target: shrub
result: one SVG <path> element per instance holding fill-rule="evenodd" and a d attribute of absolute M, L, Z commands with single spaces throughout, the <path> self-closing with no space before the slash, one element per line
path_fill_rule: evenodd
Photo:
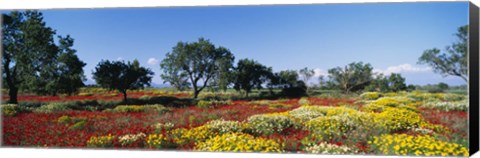
<path fill-rule="evenodd" d="M 113 110 L 113 112 L 143 112 L 145 111 L 145 107 L 141 105 L 120 105 L 116 107 Z"/>
<path fill-rule="evenodd" d="M 307 99 L 309 98 L 303 97 L 300 99 L 299 98 L 298 104 L 301 105 L 310 105 L 310 101 Z"/>
<path fill-rule="evenodd" d="M 423 120 L 419 114 L 411 111 L 409 110 L 397 108 L 386 108 L 384 111 L 375 115 L 375 119 L 377 119 L 380 124 L 387 129 L 392 132 L 407 130 L 408 128 L 412 128 L 417 127 L 421 124 L 422 124 Z"/>
<path fill-rule="evenodd" d="M 147 136 L 143 133 L 140 133 L 136 134 L 128 134 L 121 136 L 118 137 L 118 140 L 122 146 L 127 146 L 137 141 L 141 141 L 142 140 Z"/>
<path fill-rule="evenodd" d="M 213 104 L 211 102 L 203 100 L 201 100 L 197 102 L 197 107 L 202 108 L 213 108 Z"/>
<path fill-rule="evenodd" d="M 373 150 L 380 154 L 385 154 L 408 155 L 443 156 L 469 156 L 468 149 L 461 145 L 437 140 L 432 137 L 428 135 L 421 135 L 413 136 L 405 134 L 383 134 L 379 136 L 375 136 L 374 139 L 368 142 Z"/>
<path fill-rule="evenodd" d="M 51 103 L 49 104 L 40 106 L 40 107 L 34 110 L 37 112 L 43 112 L 47 113 L 52 112 L 57 112 L 62 111 L 71 110 L 69 106 L 67 105 L 69 104 L 61 103 Z"/>
<path fill-rule="evenodd" d="M 371 102 L 370 104 L 375 104 L 383 106 L 395 107 L 406 104 L 413 103 L 408 98 L 402 97 L 383 97 Z"/>
<path fill-rule="evenodd" d="M 88 141 L 87 142 L 87 146 L 90 147 L 113 147 L 115 138 L 116 137 L 110 134 L 109 135 L 103 136 L 94 136 L 90 137 Z"/>
<path fill-rule="evenodd" d="M 363 93 L 359 96 L 363 99 L 370 100 L 375 100 L 381 97 L 382 97 L 380 93 L 376 92 L 366 92 L 364 93 Z"/>
<path fill-rule="evenodd" d="M 284 129 L 292 127 L 296 126 L 295 125 L 294 121 L 292 119 L 285 115 L 277 114 L 273 113 L 275 114 L 262 114 L 250 116 L 247 120 L 248 123 L 252 129 L 252 131 L 256 134 L 265 135 L 269 135 L 275 133 L 281 133 Z"/>
<path fill-rule="evenodd" d="M 200 142 L 195 148 L 196 150 L 205 151 L 224 151 L 245 152 L 283 152 L 282 146 L 274 141 L 264 138 L 256 138 L 252 135 L 237 133 L 228 133 L 209 139 L 204 142 Z"/>
<path fill-rule="evenodd" d="M 164 130 L 169 130 L 173 129 L 174 125 L 173 123 L 168 122 L 166 123 L 158 123 L 153 125 L 153 127 L 155 130 L 155 132 L 159 133 L 163 131 Z"/>
<path fill-rule="evenodd" d="M 297 108 L 288 112 L 289 116 L 297 120 L 301 123 L 303 123 L 310 120 L 318 117 L 323 116 L 326 114 L 326 111 L 322 111 L 312 106 L 304 106 Z"/>
<path fill-rule="evenodd" d="M 212 132 L 210 131 L 209 127 L 204 125 L 205 126 L 201 126 L 194 128 L 188 130 L 183 128 L 178 128 L 171 131 L 169 133 L 173 139 L 176 144 L 182 145 L 195 142 L 200 142 L 214 137 L 218 133 Z"/>
<path fill-rule="evenodd" d="M 235 132 L 241 132 L 242 130 L 242 125 L 240 122 L 236 121 L 226 121 L 222 119 L 223 120 L 215 120 L 207 122 L 205 125 L 207 125 L 209 130 L 212 132 L 217 132 L 215 133 L 223 134 Z"/>
<path fill-rule="evenodd" d="M 77 95 L 79 96 L 92 96 L 93 94 L 94 93 L 86 92 L 82 92 Z"/>
<path fill-rule="evenodd" d="M 341 146 L 333 144 L 330 144 L 325 142 L 321 142 L 321 143 L 308 147 L 306 147 L 304 151 L 308 153 L 319 154 L 351 154 L 355 152 L 353 149 L 345 146 Z"/>
<path fill-rule="evenodd" d="M 433 108 L 438 109 L 444 111 L 468 111 L 469 107 L 468 100 L 463 100 L 463 101 L 445 102 L 438 102 L 440 101 L 434 102 L 427 102 L 421 105 L 421 107 L 429 108 Z"/>
<path fill-rule="evenodd" d="M 157 148 L 157 149 L 165 147 L 167 144 L 167 137 L 162 134 L 149 134 L 146 138 L 146 143 L 147 147 L 153 148 Z"/>
<path fill-rule="evenodd" d="M 83 130 L 85 127 L 86 121 L 84 120 L 82 120 L 77 122 L 68 128 L 71 130 Z"/>
<path fill-rule="evenodd" d="M 65 124 L 69 124 L 73 122 L 72 118 L 68 116 L 64 115 L 64 116 L 59 117 L 57 120 L 58 123 Z"/>
<path fill-rule="evenodd" d="M 15 104 L 3 104 L 1 105 L 2 115 L 5 116 L 13 116 L 17 114 L 18 110 L 18 106 Z"/>

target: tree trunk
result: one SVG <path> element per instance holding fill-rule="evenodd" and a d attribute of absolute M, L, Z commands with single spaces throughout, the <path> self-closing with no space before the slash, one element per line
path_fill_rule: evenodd
<path fill-rule="evenodd" d="M 199 91 L 195 90 L 194 91 L 194 99 L 197 99 L 198 97 Z"/>
<path fill-rule="evenodd" d="M 18 103 L 17 99 L 18 89 L 16 88 L 9 88 L 9 96 L 10 98 L 9 103 L 13 104 L 17 104 Z"/>
<path fill-rule="evenodd" d="M 122 91 L 124 98 L 123 100 L 126 105 L 127 103 L 127 91 L 125 90 L 123 91 Z"/>

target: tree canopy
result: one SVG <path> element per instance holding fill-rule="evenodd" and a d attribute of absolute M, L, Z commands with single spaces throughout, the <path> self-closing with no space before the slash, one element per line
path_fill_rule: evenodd
<path fill-rule="evenodd" d="M 333 68 L 328 70 L 329 76 L 331 83 L 342 90 L 347 93 L 354 91 L 361 90 L 372 81 L 372 73 L 373 67 L 369 64 L 365 64 L 362 62 L 354 62 L 349 64 L 342 68 L 343 67 L 339 67 Z"/>
<path fill-rule="evenodd" d="M 54 43 L 55 30 L 47 26 L 43 19 L 42 12 L 28 10 L 24 12 L 13 11 L 8 14 L 2 14 L 2 58 L 3 72 L 2 76 L 9 91 L 9 102 L 13 103 L 17 103 L 18 90 L 34 92 L 38 94 L 47 94 L 54 95 L 58 92 L 72 93 L 78 90 L 79 86 L 83 85 L 83 71 L 71 71 L 73 64 L 81 69 L 86 65 L 75 55 L 75 50 L 71 48 L 73 45 L 73 40 L 70 36 L 64 37 L 59 37 L 59 44 Z M 61 84 L 68 84 L 65 78 L 75 82 L 66 87 Z M 71 68 L 65 71 L 60 70 L 63 69 Z M 73 60 L 67 60 L 68 57 Z"/>
<path fill-rule="evenodd" d="M 233 54 L 227 49 L 223 47 L 217 47 L 210 42 L 210 41 L 200 37 L 197 42 L 190 43 L 186 42 L 178 42 L 171 52 L 167 53 L 165 58 L 161 62 L 160 66 L 164 73 L 161 76 L 163 80 L 178 88 L 185 88 L 191 86 L 193 87 L 194 98 L 197 98 L 199 93 L 213 80 L 225 88 L 228 84 L 228 75 L 227 73 L 234 59 Z"/>
<path fill-rule="evenodd" d="M 98 85 L 102 87 L 107 88 L 111 90 L 117 90 L 123 94 L 124 98 L 124 102 L 127 102 L 127 90 L 132 89 L 136 89 L 143 88 L 146 86 L 150 86 L 151 79 L 154 74 L 151 70 L 140 66 L 138 61 L 134 60 L 131 64 L 130 62 L 126 63 L 123 61 L 115 61 L 103 60 L 95 67 L 95 71 L 92 73 L 94 79 Z"/>
<path fill-rule="evenodd" d="M 468 25 L 465 25 L 458 28 L 456 35 L 457 41 L 451 45 L 446 47 L 446 51 L 442 52 L 437 48 L 429 49 L 424 51 L 421 57 L 419 57 L 418 63 L 423 64 L 427 64 L 433 68 L 434 72 L 438 73 L 445 77 L 450 75 L 455 76 L 462 78 L 466 83 L 468 80 L 468 58 L 467 54 L 468 40 Z"/>
<path fill-rule="evenodd" d="M 234 87 L 237 91 L 244 90 L 245 93 L 248 98 L 248 95 L 254 88 L 259 89 L 263 88 L 262 85 L 268 81 L 272 73 L 270 72 L 272 71 L 270 67 L 267 67 L 263 65 L 256 61 L 248 59 L 242 59 L 238 61 L 237 66 L 234 70 Z"/>

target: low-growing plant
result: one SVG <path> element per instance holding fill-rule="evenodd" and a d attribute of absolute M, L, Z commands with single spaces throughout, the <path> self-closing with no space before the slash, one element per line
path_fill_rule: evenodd
<path fill-rule="evenodd" d="M 113 147 L 114 145 L 114 140 L 117 138 L 111 134 L 109 134 L 105 136 L 94 136 L 90 137 L 88 141 L 87 142 L 87 146 L 90 147 Z"/>
<path fill-rule="evenodd" d="M 368 142 L 375 153 L 380 154 L 389 154 L 404 155 L 441 156 L 470 156 L 467 148 L 461 145 L 437 140 L 429 135 L 421 135 L 413 136 L 405 134 L 381 134 L 383 135 L 373 137 L 375 138 Z"/>
<path fill-rule="evenodd" d="M 15 104 L 2 104 L 1 107 L 2 115 L 5 116 L 13 116 L 17 114 L 18 112 L 18 106 Z"/>
<path fill-rule="evenodd" d="M 82 120 L 77 122 L 68 128 L 71 130 L 81 130 L 85 129 L 86 125 L 85 127 L 86 121 L 84 120 Z"/>
<path fill-rule="evenodd" d="M 58 112 L 62 111 L 71 110 L 70 106 L 69 108 L 68 105 L 69 104 L 61 103 L 48 103 L 50 104 L 40 106 L 40 107 L 34 110 L 37 112 L 43 112 L 47 113 L 52 112 Z"/>
<path fill-rule="evenodd" d="M 383 96 L 378 92 L 365 92 L 360 95 L 360 96 L 362 99 L 369 100 L 375 100 Z"/>
<path fill-rule="evenodd" d="M 120 136 L 118 138 L 119 143 L 123 146 L 127 146 L 133 143 L 138 141 L 143 142 L 143 139 L 147 136 L 143 133 L 139 133 L 137 134 L 128 134 Z"/>
<path fill-rule="evenodd" d="M 195 145 L 195 150 L 206 151 L 222 151 L 245 152 L 283 152 L 282 145 L 272 140 L 264 138 L 256 138 L 251 135 L 239 133 L 228 133 L 226 134 L 220 135 L 213 138 L 209 139 L 204 142 L 200 142 L 196 147 Z"/>
<path fill-rule="evenodd" d="M 247 120 L 247 122 L 250 126 L 251 127 L 254 134 L 265 135 L 269 135 L 275 133 L 281 133 L 283 130 L 288 128 L 297 126 L 293 120 L 287 115 L 278 114 L 274 113 L 275 114 L 262 114 L 250 116 Z"/>
<path fill-rule="evenodd" d="M 305 148 L 304 151 L 308 153 L 319 154 L 351 154 L 356 152 L 355 150 L 349 147 L 345 146 L 341 146 L 334 144 L 330 144 L 325 142 L 321 142 L 321 143 L 310 146 Z"/>

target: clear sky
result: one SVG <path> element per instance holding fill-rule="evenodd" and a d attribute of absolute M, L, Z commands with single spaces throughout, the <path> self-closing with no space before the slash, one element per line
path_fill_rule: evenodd
<path fill-rule="evenodd" d="M 425 65 L 417 65 L 417 61 L 424 50 L 436 47 L 443 50 L 455 40 L 454 34 L 458 27 L 468 23 L 468 2 L 439 2 L 435 3 L 391 3 L 345 4 L 289 5 L 258 6 L 198 7 L 129 8 L 117 9 L 74 9 L 42 10 L 47 25 L 55 29 L 59 35 L 70 34 L 75 40 L 74 48 L 81 59 L 88 64 L 84 68 L 89 83 L 93 83 L 91 72 L 101 59 L 116 60 L 129 60 L 138 59 L 142 65 L 156 72 L 152 82 L 162 84 L 159 63 L 178 41 L 192 42 L 203 36 L 218 46 L 223 46 L 231 50 L 237 60 L 244 58 L 254 59 L 265 65 L 270 66 L 276 71 L 291 69 L 297 70 L 306 67 L 316 69 L 316 75 L 325 75 L 328 69 L 357 61 L 369 63 L 380 73 L 398 72 L 405 76 L 407 84 L 434 84 L 442 81 L 452 85 L 466 84 L 458 77 L 443 78 L 440 74 L 435 74 Z M 317 83 L 317 79 L 312 79 L 311 83 Z"/>

